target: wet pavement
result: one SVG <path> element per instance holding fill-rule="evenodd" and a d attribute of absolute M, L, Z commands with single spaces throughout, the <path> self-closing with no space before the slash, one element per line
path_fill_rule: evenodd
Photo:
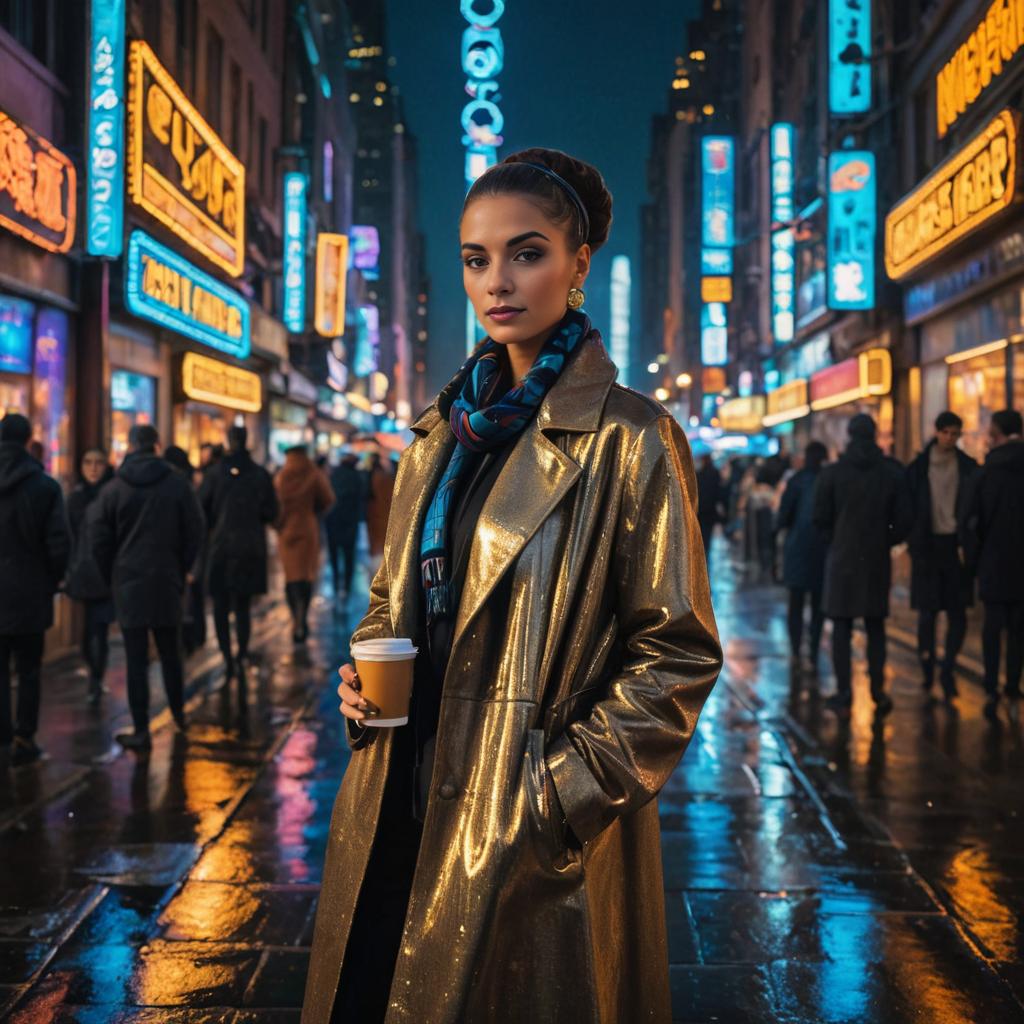
<path fill-rule="evenodd" d="M 981 691 L 966 681 L 958 715 L 923 701 L 909 649 L 890 644 L 890 675 L 897 711 L 876 727 L 862 676 L 849 723 L 824 709 L 815 677 L 790 673 L 781 590 L 742 585 L 721 547 L 715 553 L 715 598 L 726 654 L 726 670 L 699 724 L 699 735 L 660 799 L 674 1018 L 692 1024 L 930 1021 L 953 1024 L 1024 1021 L 1023 729 L 1015 713 L 993 727 L 981 716 Z M 315 611 L 316 627 L 307 652 L 293 652 L 281 605 L 265 606 L 253 643 L 261 658 L 251 669 L 243 701 L 237 687 L 224 687 L 212 645 L 192 660 L 189 736 L 178 737 L 161 713 L 149 760 L 118 752 L 111 739 L 126 719 L 118 657 L 103 712 L 86 708 L 84 679 L 68 671 L 46 677 L 43 735 L 51 759 L 0 779 L 0 1019 L 18 1022 L 219 1022 L 267 1024 L 298 1020 L 331 805 L 348 757 L 336 708 L 333 673 L 358 614 L 335 614 L 328 588 Z M 832 691 L 827 669 L 819 689 Z"/>

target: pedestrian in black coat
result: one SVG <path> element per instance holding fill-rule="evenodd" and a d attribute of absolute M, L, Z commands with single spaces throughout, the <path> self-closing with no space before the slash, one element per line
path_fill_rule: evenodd
<path fill-rule="evenodd" d="M 971 480 L 978 469 L 977 462 L 956 447 L 962 432 L 962 420 L 954 412 L 944 411 L 935 420 L 935 436 L 907 468 L 906 477 L 912 509 L 913 524 L 908 539 L 908 548 L 911 559 L 911 607 L 918 611 L 918 652 L 923 672 L 923 686 L 926 694 L 932 690 L 936 661 L 936 624 L 938 613 L 945 612 L 947 619 L 945 653 L 940 672 L 941 684 L 947 704 L 956 696 L 955 670 L 957 657 L 966 635 L 967 623 L 966 609 L 973 603 L 973 577 L 964 564 L 959 542 L 959 521 Z"/>
<path fill-rule="evenodd" d="M 66 588 L 68 595 L 81 603 L 83 608 L 83 629 L 81 647 L 83 658 L 89 671 L 89 702 L 93 707 L 99 703 L 105 689 L 103 683 L 109 652 L 109 627 L 116 617 L 111 594 L 93 558 L 89 542 L 87 517 L 103 487 L 113 479 L 113 472 L 105 450 L 95 447 L 84 452 L 80 465 L 81 480 L 68 497 L 67 509 L 72 545 Z"/>
<path fill-rule="evenodd" d="M 972 486 L 965 513 L 962 533 L 969 562 L 976 564 L 980 596 L 985 608 L 983 635 L 984 682 L 987 695 L 985 715 L 993 720 L 997 715 L 999 673 L 1003 632 L 1007 635 L 1006 670 L 1006 694 L 1012 698 L 1019 699 L 1024 653 L 1024 444 L 1021 413 L 1011 410 L 1003 410 L 993 414 L 989 429 L 990 451 Z"/>
<path fill-rule="evenodd" d="M 359 524 L 365 520 L 368 491 L 368 479 L 358 468 L 358 457 L 352 453 L 345 453 L 338 465 L 332 470 L 329 478 L 335 501 L 325 518 L 329 558 L 336 597 L 341 595 L 339 564 L 339 553 L 344 559 L 344 594 L 346 598 L 351 594 L 355 563 L 355 555 Z"/>
<path fill-rule="evenodd" d="M 65 573 L 70 547 L 63 495 L 57 482 L 44 473 L 42 465 L 26 450 L 32 427 L 25 417 L 12 413 L 0 420 L 0 610 L 0 743 L 12 743 L 11 758 L 13 765 L 23 765 L 40 758 L 42 751 L 33 739 L 38 728 L 41 666 L 45 631 L 53 624 L 53 598 Z M 13 658 L 19 682 L 16 721 L 12 735 L 10 662 Z"/>
<path fill-rule="evenodd" d="M 776 519 L 776 531 L 786 531 L 783 553 L 783 581 L 789 593 L 787 622 L 793 661 L 799 661 L 803 636 L 805 603 L 810 603 L 809 667 L 816 672 L 824 616 L 822 605 L 826 543 L 821 531 L 813 521 L 815 489 L 821 468 L 827 459 L 827 449 L 821 442 L 813 441 L 806 448 L 803 467 L 790 478 L 783 493 Z"/>
<path fill-rule="evenodd" d="M 199 496 L 210 529 L 206 550 L 206 590 L 214 601 L 214 618 L 219 647 L 225 659 L 227 677 L 244 680 L 244 662 L 247 657 L 251 628 L 251 601 L 254 596 L 267 593 L 267 557 L 266 527 L 276 519 L 278 506 L 272 480 L 268 472 L 255 463 L 246 449 L 247 433 L 245 426 L 232 426 L 228 432 L 229 452 L 210 468 L 204 477 Z M 233 612 L 238 646 L 237 655 L 233 655 L 230 622 Z"/>
<path fill-rule="evenodd" d="M 853 416 L 848 426 L 849 444 L 839 460 L 821 470 L 815 492 L 814 521 L 827 538 L 823 604 L 824 614 L 833 620 L 833 661 L 838 691 L 828 702 L 838 712 L 848 714 L 852 701 L 850 649 L 853 619 L 865 620 L 871 693 L 879 716 L 890 712 L 893 705 L 884 688 L 886 645 L 884 621 L 888 614 L 891 577 L 891 547 L 906 538 L 911 526 L 910 505 L 901 464 L 885 456 L 875 442 L 876 428 L 873 419 L 864 413 Z"/>
<path fill-rule="evenodd" d="M 136 424 L 129 433 L 130 452 L 114 478 L 98 497 L 96 515 L 90 518 L 90 538 L 93 555 L 105 580 L 111 585 L 126 650 L 128 694 L 135 732 L 117 736 L 123 747 L 149 749 L 148 632 L 152 630 L 160 657 L 168 704 L 178 729 L 184 730 L 184 693 L 180 630 L 183 594 L 187 575 L 195 561 L 205 529 L 202 512 L 190 482 L 155 452 L 160 438 L 153 426 Z"/>
<path fill-rule="evenodd" d="M 721 521 L 721 508 L 724 495 L 721 477 L 710 455 L 705 455 L 696 474 L 696 480 L 698 496 L 698 521 L 705 552 L 706 560 L 710 561 L 710 549 L 715 525 Z"/>

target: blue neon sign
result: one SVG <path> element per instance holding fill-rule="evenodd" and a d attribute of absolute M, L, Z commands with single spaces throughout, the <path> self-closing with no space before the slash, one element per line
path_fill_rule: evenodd
<path fill-rule="evenodd" d="M 772 331 L 776 343 L 783 344 L 793 341 L 795 334 L 796 263 L 794 234 L 790 223 L 795 219 L 794 182 L 795 133 L 792 124 L 778 123 L 771 127 L 770 141 L 771 181 L 771 216 L 776 227 L 771 236 L 771 289 Z"/>
<path fill-rule="evenodd" d="M 842 115 L 859 114 L 870 110 L 872 101 L 871 44 L 871 0 L 829 0 L 829 106 L 831 114 Z"/>
<path fill-rule="evenodd" d="M 307 193 L 308 183 L 306 175 L 300 172 L 289 172 L 284 175 L 284 251 L 283 259 L 284 281 L 284 300 L 283 319 L 288 330 L 294 333 L 301 333 L 305 327 L 306 301 L 306 245 Z"/>
<path fill-rule="evenodd" d="M 702 139 L 702 240 L 705 247 L 731 247 L 734 243 L 734 139 L 726 136 L 707 136 Z"/>
<path fill-rule="evenodd" d="M 127 308 L 134 315 L 153 322 L 239 359 L 247 359 L 251 350 L 250 306 L 244 297 L 197 267 L 138 228 L 131 233 L 128 244 L 125 295 Z"/>
<path fill-rule="evenodd" d="M 829 173 L 827 269 L 827 303 L 829 308 L 859 310 L 874 308 L 875 300 L 876 174 L 874 154 L 868 151 L 845 150 L 830 154 L 828 167 Z"/>
<path fill-rule="evenodd" d="M 701 313 L 701 361 L 704 366 L 719 366 L 726 365 L 728 361 L 727 306 L 722 302 L 703 303 Z"/>
<path fill-rule="evenodd" d="M 701 272 L 703 276 L 710 276 L 731 275 L 733 271 L 733 258 L 731 249 L 724 249 L 702 248 L 701 253 Z"/>
<path fill-rule="evenodd" d="M 772 126 L 770 140 L 772 220 L 776 223 L 791 222 L 795 218 L 794 195 L 794 165 L 795 133 L 793 125 L 786 123 L 777 123 Z"/>
<path fill-rule="evenodd" d="M 86 250 L 90 255 L 115 258 L 121 255 L 123 244 L 124 166 L 125 0 L 91 0 L 88 83 L 89 105 L 87 116 L 87 181 L 86 192 L 87 222 Z"/>

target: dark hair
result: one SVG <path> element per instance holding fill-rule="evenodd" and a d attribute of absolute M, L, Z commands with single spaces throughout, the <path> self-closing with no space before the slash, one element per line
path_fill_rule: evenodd
<path fill-rule="evenodd" d="M 0 441 L 16 443 L 25 446 L 31 436 L 31 425 L 29 420 L 24 416 L 18 413 L 7 413 L 0 422 Z"/>
<path fill-rule="evenodd" d="M 826 446 L 821 441 L 811 441 L 805 448 L 804 460 L 805 468 L 815 471 L 819 469 L 823 463 L 827 461 L 828 453 Z"/>
<path fill-rule="evenodd" d="M 79 461 L 80 463 L 88 455 L 92 453 L 99 453 L 105 460 L 109 460 L 109 452 L 102 445 L 94 444 L 86 447 L 82 452 Z"/>
<path fill-rule="evenodd" d="M 229 447 L 232 451 L 240 451 L 245 449 L 247 444 L 247 428 L 243 425 L 231 425 L 227 432 L 227 439 Z"/>
<path fill-rule="evenodd" d="M 1011 409 L 1005 409 L 992 413 L 991 421 L 1004 436 L 1008 437 L 1024 433 L 1021 413 Z"/>
<path fill-rule="evenodd" d="M 934 426 L 936 431 L 940 431 L 952 428 L 962 430 L 963 426 L 963 420 L 955 413 L 946 409 L 946 411 L 940 412 L 936 418 Z"/>
<path fill-rule="evenodd" d="M 510 155 L 479 177 L 467 193 L 463 212 L 473 200 L 481 197 L 511 194 L 529 196 L 553 222 L 560 225 L 570 224 L 569 237 L 574 249 L 588 243 L 594 252 L 607 241 L 612 221 L 612 196 L 600 172 L 594 166 L 555 149 L 530 148 Z M 548 168 L 574 190 L 585 211 L 589 229 L 585 225 L 570 191 L 554 177 L 532 164 Z"/>
<path fill-rule="evenodd" d="M 171 445 L 164 451 L 164 459 L 174 468 L 187 476 L 191 476 L 193 469 L 187 453 L 180 447 L 175 445 Z"/>
<path fill-rule="evenodd" d="M 159 441 L 158 431 L 151 424 L 135 424 L 130 428 L 128 438 L 129 447 L 134 450 L 151 450 L 155 448 Z"/>
<path fill-rule="evenodd" d="M 875 422 L 870 415 L 863 413 L 858 413 L 851 418 L 848 424 L 847 431 L 849 437 L 855 439 L 874 440 L 876 435 L 877 428 Z"/>

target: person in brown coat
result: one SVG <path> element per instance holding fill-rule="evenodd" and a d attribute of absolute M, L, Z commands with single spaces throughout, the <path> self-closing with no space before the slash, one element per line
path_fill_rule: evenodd
<path fill-rule="evenodd" d="M 310 459 L 305 447 L 297 446 L 287 450 L 285 464 L 273 481 L 280 505 L 276 525 L 279 535 L 279 551 L 286 582 L 286 596 L 293 621 L 293 642 L 304 643 L 308 635 L 307 618 L 314 581 L 318 575 L 320 550 L 320 518 L 334 503 L 333 493 L 325 476 Z"/>
<path fill-rule="evenodd" d="M 366 519 L 369 546 L 371 578 L 380 566 L 383 558 L 386 532 L 394 488 L 394 476 L 385 460 L 377 450 L 372 457 L 369 473 Z"/>

